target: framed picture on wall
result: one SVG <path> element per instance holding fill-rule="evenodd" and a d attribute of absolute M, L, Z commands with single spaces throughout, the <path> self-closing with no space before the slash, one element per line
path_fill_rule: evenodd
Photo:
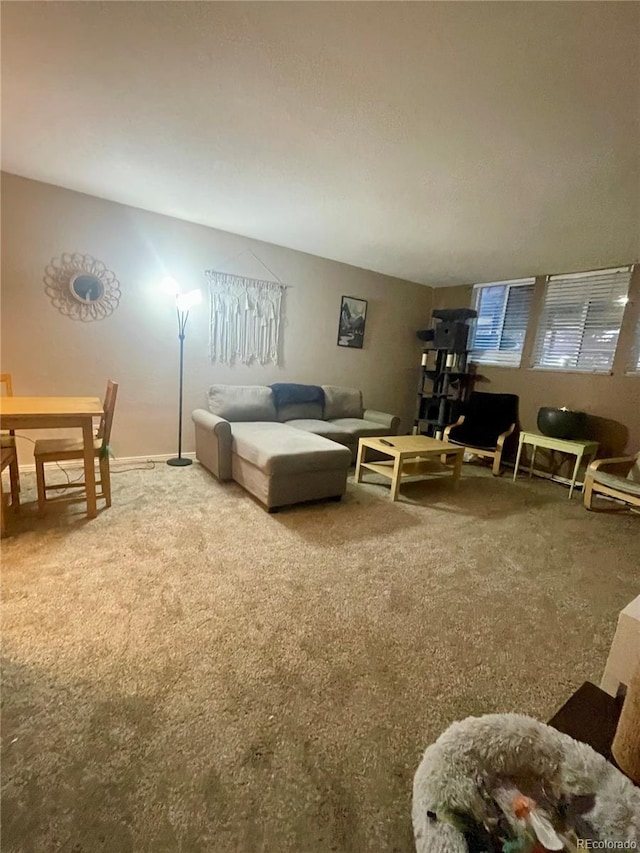
<path fill-rule="evenodd" d="M 354 348 L 362 348 L 363 346 L 367 307 L 367 301 L 349 296 L 342 296 L 339 321 L 338 338 L 337 342 L 338 346 Z"/>

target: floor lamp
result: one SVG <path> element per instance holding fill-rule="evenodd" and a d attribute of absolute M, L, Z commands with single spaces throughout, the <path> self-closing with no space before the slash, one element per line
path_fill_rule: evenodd
<path fill-rule="evenodd" d="M 178 420 L 178 456 L 167 460 L 167 465 L 184 467 L 192 464 L 192 458 L 182 457 L 182 422 L 183 400 L 183 359 L 185 332 L 190 309 L 201 302 L 201 291 L 197 289 L 184 294 L 179 292 L 175 294 L 178 325 L 179 351 L 179 397 Z"/>

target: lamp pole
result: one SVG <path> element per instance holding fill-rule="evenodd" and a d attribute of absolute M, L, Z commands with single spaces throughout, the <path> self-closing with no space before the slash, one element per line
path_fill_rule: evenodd
<path fill-rule="evenodd" d="M 167 465 L 174 466 L 184 467 L 192 464 L 192 459 L 187 457 L 182 457 L 182 422 L 183 400 L 183 374 L 184 352 L 185 329 L 189 314 L 189 310 L 181 310 L 178 306 L 177 310 L 178 326 L 179 350 L 179 397 L 178 420 L 178 456 L 167 460 Z"/>

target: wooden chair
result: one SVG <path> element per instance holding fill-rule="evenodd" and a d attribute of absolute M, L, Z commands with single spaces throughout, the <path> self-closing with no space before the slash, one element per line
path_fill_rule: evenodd
<path fill-rule="evenodd" d="M 12 379 L 11 374 L 7 373 L 0 373 L 0 385 L 4 385 L 4 396 L 13 396 Z"/>
<path fill-rule="evenodd" d="M 19 477 L 17 455 L 15 446 L 11 447 L 1 447 L 1 454 L 0 485 L 0 535 L 4 536 L 6 527 L 6 513 L 8 508 L 17 513 L 19 506 Z M 2 483 L 1 472 L 9 467 L 10 481 L 10 495 L 5 495 Z"/>
<path fill-rule="evenodd" d="M 633 507 L 640 508 L 640 452 L 634 456 L 599 459 L 590 464 L 585 475 L 584 492 L 584 505 L 588 510 L 592 510 L 592 500 L 594 492 L 609 496 L 629 504 Z M 622 468 L 627 475 L 601 470 L 608 467 Z"/>
<path fill-rule="evenodd" d="M 501 462 L 505 441 L 514 432 L 518 419 L 518 395 L 481 392 L 473 391 L 464 406 L 465 413 L 457 421 L 446 428 L 443 435 L 443 441 L 464 446 L 469 452 L 482 457 L 487 457 L 493 459 L 492 474 L 497 477 L 501 472 Z"/>
<path fill-rule="evenodd" d="M 13 396 L 12 378 L 10 373 L 2 373 L 0 376 L 0 386 L 3 386 L 3 396 Z M 15 447 L 15 430 L 10 430 L 0 434 L 0 443 L 1 447 Z"/>
<path fill-rule="evenodd" d="M 38 502 L 40 511 L 44 511 L 48 498 L 47 491 L 85 487 L 84 482 L 49 485 L 45 483 L 44 463 L 84 459 L 83 439 L 43 439 L 36 442 L 34 452 L 36 467 Z M 111 506 L 111 493 L 109 455 L 108 447 L 110 438 L 118 387 L 117 383 L 109 379 L 104 402 L 104 412 L 94 440 L 94 455 L 99 460 L 100 478 L 95 485 L 100 487 L 97 498 L 104 498 L 107 507 Z"/>
<path fill-rule="evenodd" d="M 14 493 L 18 496 L 20 491 L 19 469 L 16 455 L 15 460 L 10 460 L 5 463 L 5 458 L 3 454 L 2 471 L 8 466 L 10 471 L 11 493 L 12 497 L 11 502 L 16 512 L 19 504 L 19 497 L 13 498 Z M 3 449 L 16 449 L 15 430 L 9 430 L 0 433 L 0 447 Z M 0 373 L 0 385 L 2 388 L 3 396 L 13 396 L 12 376 L 8 373 Z M 6 507 L 7 497 L 3 497 L 2 511 L 4 514 Z"/>

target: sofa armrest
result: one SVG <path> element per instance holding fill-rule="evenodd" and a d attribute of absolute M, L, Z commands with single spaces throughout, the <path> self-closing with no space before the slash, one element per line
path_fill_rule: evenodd
<path fill-rule="evenodd" d="M 363 419 L 369 421 L 383 425 L 387 429 L 394 435 L 397 435 L 400 425 L 400 417 L 386 413 L 368 409 L 363 412 Z"/>
<path fill-rule="evenodd" d="M 232 438 L 230 422 L 203 409 L 193 410 L 192 417 L 195 426 L 196 448 L 196 457 L 198 461 L 219 479 L 223 481 L 232 479 L 231 460 L 232 452 Z"/>

